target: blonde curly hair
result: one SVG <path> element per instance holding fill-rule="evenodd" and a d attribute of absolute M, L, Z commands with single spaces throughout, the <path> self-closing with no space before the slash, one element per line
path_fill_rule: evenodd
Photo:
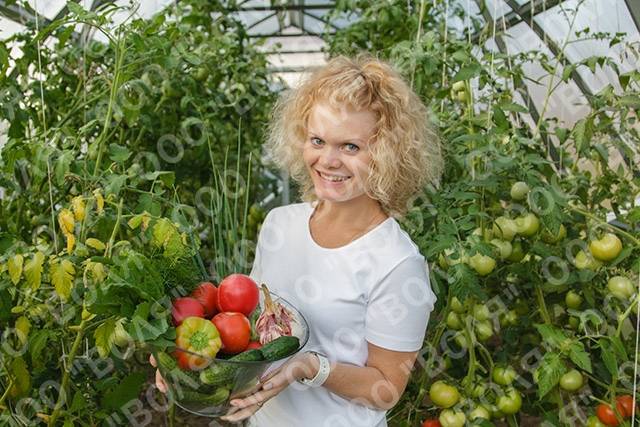
<path fill-rule="evenodd" d="M 342 56 L 335 57 L 313 73 L 296 88 L 284 92 L 276 103 L 268 129 L 265 147 L 270 161 L 289 174 L 292 179 L 299 183 L 303 202 L 317 200 L 312 180 L 305 166 L 302 155 L 302 148 L 308 136 L 307 124 L 312 107 L 319 101 L 327 101 L 333 106 L 349 106 L 357 111 L 370 110 L 377 116 L 376 130 L 371 145 L 371 162 L 368 175 L 365 181 L 365 190 L 368 195 L 379 202 L 386 213 L 394 217 L 402 217 L 407 211 L 412 198 L 428 184 L 438 185 L 443 169 L 443 159 L 440 140 L 430 124 L 426 107 L 401 76 L 390 64 L 366 54 L 361 54 L 353 58 Z"/>

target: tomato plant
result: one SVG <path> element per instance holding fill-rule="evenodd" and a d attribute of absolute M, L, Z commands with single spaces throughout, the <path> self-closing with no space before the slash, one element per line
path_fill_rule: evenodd
<path fill-rule="evenodd" d="M 460 398 L 460 395 L 455 386 L 449 385 L 442 381 L 437 381 L 431 385 L 429 392 L 429 396 L 435 405 L 444 408 L 449 408 L 456 404 Z"/>

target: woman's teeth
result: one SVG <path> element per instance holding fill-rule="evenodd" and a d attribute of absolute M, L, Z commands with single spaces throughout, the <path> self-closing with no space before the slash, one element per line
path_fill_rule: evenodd
<path fill-rule="evenodd" d="M 350 176 L 346 176 L 328 175 L 322 173 L 322 172 L 318 172 L 322 178 L 331 182 L 340 182 L 345 181 L 351 178 Z"/>

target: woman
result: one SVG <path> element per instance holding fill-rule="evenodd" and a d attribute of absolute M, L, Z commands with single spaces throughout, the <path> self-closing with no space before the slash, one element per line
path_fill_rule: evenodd
<path fill-rule="evenodd" d="M 282 97 L 276 106 L 267 144 L 271 159 L 299 183 L 303 202 L 275 208 L 267 215 L 260 233 L 251 277 L 258 283 L 264 283 L 299 309 L 309 321 L 310 337 L 304 349 L 263 377 L 260 390 L 250 396 L 232 401 L 233 408 L 222 420 L 235 422 L 249 418 L 249 425 L 263 427 L 300 426 L 386 426 L 385 413 L 397 403 L 406 386 L 412 366 L 422 345 L 429 316 L 436 298 L 431 290 L 425 260 L 409 237 L 395 221 L 407 211 L 411 200 L 427 183 L 437 181 L 442 169 L 442 159 L 438 140 L 429 127 L 426 108 L 394 69 L 382 61 L 366 56 L 354 58 L 336 57 L 309 77 L 301 86 Z"/>

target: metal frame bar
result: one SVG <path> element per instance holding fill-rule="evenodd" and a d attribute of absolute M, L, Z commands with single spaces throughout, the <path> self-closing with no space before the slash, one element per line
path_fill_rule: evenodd
<path fill-rule="evenodd" d="M 320 4 L 305 4 L 300 4 L 275 5 L 271 6 L 253 6 L 233 8 L 227 10 L 227 12 L 246 11 L 299 11 L 303 10 L 324 9 L 330 9 L 334 7 L 336 3 Z"/>
<path fill-rule="evenodd" d="M 277 17 L 278 12 L 274 12 L 271 14 L 269 14 L 266 16 L 253 23 L 249 26 L 247 27 L 247 31 L 264 22 L 269 19 L 273 17 Z"/>
<path fill-rule="evenodd" d="M 329 26 L 336 30 L 336 31 L 340 29 L 339 27 L 338 27 L 334 24 L 328 21 L 322 17 L 317 16 L 307 11 L 305 11 L 301 12 L 305 15 L 317 20 L 325 24 L 325 26 Z"/>
<path fill-rule="evenodd" d="M 625 0 L 625 2 L 629 11 L 630 15 L 631 15 L 636 26 L 636 28 L 640 33 L 640 3 L 636 0 Z"/>

